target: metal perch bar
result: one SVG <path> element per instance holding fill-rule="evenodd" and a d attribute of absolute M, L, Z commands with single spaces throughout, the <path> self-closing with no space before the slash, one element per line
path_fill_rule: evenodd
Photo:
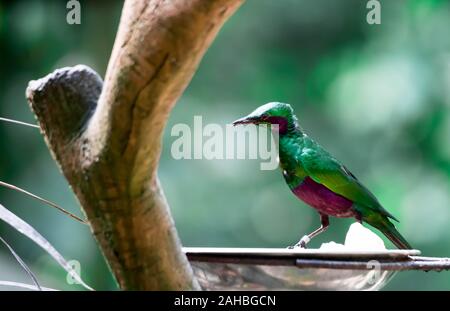
<path fill-rule="evenodd" d="M 420 251 L 416 250 L 353 251 L 346 249 L 333 250 L 321 249 L 300 249 L 240 248 L 183 248 L 190 262 L 197 280 L 202 288 L 208 290 L 353 290 L 378 290 L 384 287 L 398 271 L 410 270 L 435 271 L 450 270 L 450 258 L 420 257 Z"/>
<path fill-rule="evenodd" d="M 421 270 L 426 272 L 431 271 L 435 271 L 450 270 L 450 258 L 441 258 L 437 259 L 435 258 L 431 260 L 425 257 L 425 260 L 419 259 L 420 257 L 411 256 L 409 260 L 395 261 L 389 262 L 383 261 L 379 261 L 379 266 L 381 270 L 392 271 L 417 270 Z M 299 268 L 323 268 L 332 269 L 355 270 L 368 270 L 368 261 L 356 261 L 334 260 L 326 260 L 304 259 L 297 259 L 295 265 Z"/>
<path fill-rule="evenodd" d="M 368 261 L 376 260 L 382 270 L 395 271 L 411 270 L 434 271 L 450 270 L 450 258 L 443 258 L 416 256 L 421 253 L 416 250 L 392 250 L 369 252 L 344 251 L 332 252 L 308 249 L 304 250 L 300 250 L 245 248 L 184 248 L 184 251 L 191 262 L 203 262 L 233 264 L 259 265 L 276 266 L 295 266 L 300 269 L 305 268 L 352 270 L 368 270 Z"/>

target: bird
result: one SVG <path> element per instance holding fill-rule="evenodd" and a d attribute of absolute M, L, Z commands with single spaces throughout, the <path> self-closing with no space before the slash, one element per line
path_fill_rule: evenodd
<path fill-rule="evenodd" d="M 270 126 L 278 139 L 278 147 L 279 165 L 286 183 L 295 196 L 319 212 L 321 224 L 319 228 L 304 236 L 294 245 L 288 248 L 300 247 L 305 248 L 310 241 L 329 227 L 329 216 L 340 218 L 354 218 L 360 223 L 366 223 L 380 231 L 399 249 L 413 249 L 396 228 L 392 221 L 399 221 L 384 208 L 372 192 L 345 166 L 320 145 L 306 134 L 300 126 L 292 107 L 287 103 L 271 102 L 261 106 L 246 116 L 232 122 L 233 126 L 248 124 L 260 125 L 264 124 Z"/>

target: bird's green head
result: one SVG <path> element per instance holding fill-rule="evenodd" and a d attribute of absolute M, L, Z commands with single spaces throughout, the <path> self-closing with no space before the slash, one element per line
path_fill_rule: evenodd
<path fill-rule="evenodd" d="M 233 125 L 248 124 L 263 124 L 278 125 L 278 129 L 280 134 L 284 134 L 291 130 L 298 129 L 298 124 L 292 108 L 289 104 L 277 102 L 272 102 L 266 104 L 259 107 L 248 115 L 233 122 Z"/>

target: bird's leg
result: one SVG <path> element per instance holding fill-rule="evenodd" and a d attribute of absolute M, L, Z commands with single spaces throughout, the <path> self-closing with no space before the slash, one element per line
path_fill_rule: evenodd
<path fill-rule="evenodd" d="M 307 243 L 309 243 L 311 239 L 315 237 L 326 230 L 328 228 L 329 224 L 329 219 L 328 215 L 326 215 L 320 214 L 321 224 L 319 228 L 315 230 L 311 233 L 302 237 L 300 241 L 294 246 L 290 246 L 289 248 L 291 249 L 297 247 L 306 248 Z"/>

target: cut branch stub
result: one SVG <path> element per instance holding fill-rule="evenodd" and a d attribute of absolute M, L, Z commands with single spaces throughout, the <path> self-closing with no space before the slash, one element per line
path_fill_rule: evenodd
<path fill-rule="evenodd" d="M 43 78 L 35 81 L 30 81 L 26 93 L 27 100 L 33 103 L 32 108 L 36 115 L 42 131 L 52 149 L 57 149 L 67 144 L 82 132 L 85 123 L 93 113 L 96 107 L 98 99 L 101 93 L 103 83 L 99 75 L 94 71 L 88 67 L 83 65 L 79 65 L 74 67 L 67 67 L 57 70 Z M 56 155 L 60 154 L 61 150 L 53 150 Z"/>
<path fill-rule="evenodd" d="M 191 79 L 202 57 L 225 20 L 238 8 L 242 0 L 153 0 L 149 1 L 126 1 L 124 7 L 118 32 L 103 86 L 100 77 L 85 65 L 58 70 L 42 79 L 30 82 L 27 92 L 27 98 L 36 115 L 48 145 L 83 207 L 92 229 L 119 284 L 124 289 L 199 289 L 198 285 L 181 247 L 168 206 L 157 177 L 157 168 L 161 151 L 161 138 L 169 113 Z"/>

